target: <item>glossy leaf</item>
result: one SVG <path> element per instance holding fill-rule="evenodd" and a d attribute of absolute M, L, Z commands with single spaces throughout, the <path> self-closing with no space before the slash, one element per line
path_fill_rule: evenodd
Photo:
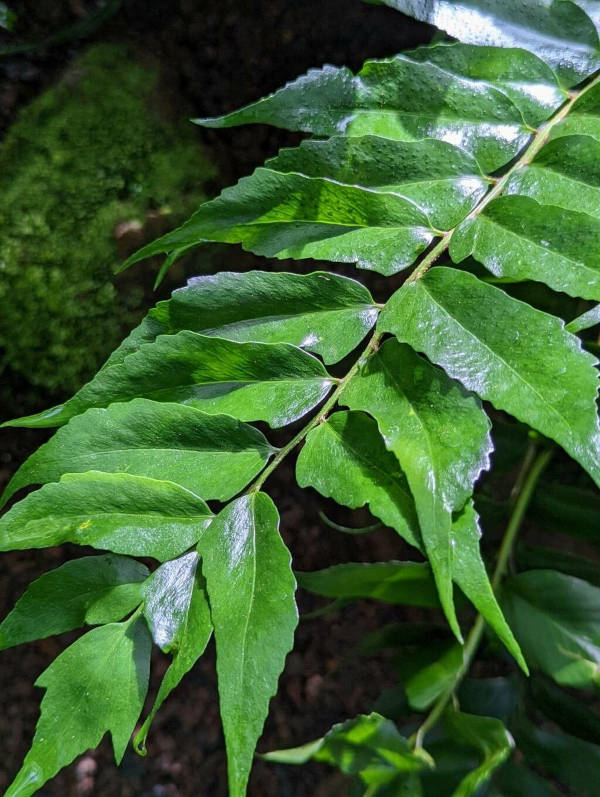
<path fill-rule="evenodd" d="M 172 653 L 173 659 L 163 678 L 152 708 L 135 738 L 134 744 L 138 753 L 145 754 L 145 743 L 152 721 L 164 701 L 204 652 L 212 633 L 210 610 L 205 595 L 201 577 L 197 571 L 199 557 L 197 552 L 190 552 L 179 558 L 165 563 L 155 571 L 144 586 L 144 614 L 148 622 L 154 641 L 165 652 Z"/>
<path fill-rule="evenodd" d="M 295 582 L 290 565 L 290 555 L 279 534 L 277 511 L 267 494 L 255 492 L 235 500 L 220 513 L 204 535 L 199 544 L 203 573 L 206 579 L 216 643 L 220 707 L 228 759 L 229 793 L 232 797 L 244 797 L 254 751 L 287 654 L 291 648 L 298 617 L 294 598 Z"/>
<path fill-rule="evenodd" d="M 448 0 L 382 0 L 388 5 L 404 13 L 431 24 L 466 43 L 481 45 L 494 45 L 504 47 L 522 47 L 536 54 L 552 66 L 568 86 L 576 83 L 600 67 L 600 42 L 593 22 L 576 3 L 565 0 L 504 0 L 500 3 L 495 0 L 462 0 L 455 2 Z"/>
<path fill-rule="evenodd" d="M 533 667 L 546 673 L 561 685 L 583 688 L 599 687 L 600 682 L 598 676 L 600 661 L 600 589 L 582 580 L 550 570 L 534 570 L 517 575 L 506 582 L 502 595 L 502 607 L 529 664 Z"/>
<path fill-rule="evenodd" d="M 383 331 L 391 332 L 444 368 L 446 372 L 498 408 L 508 412 L 557 442 L 600 484 L 600 427 L 596 411 L 597 374 L 594 368 L 595 358 L 583 351 L 579 339 L 565 331 L 561 321 L 509 296 L 496 287 L 486 284 L 470 274 L 447 268 L 435 268 L 419 280 L 405 285 L 390 299 L 380 317 L 379 327 Z"/>
<path fill-rule="evenodd" d="M 486 192 L 488 185 L 475 159 L 465 151 L 445 142 L 431 138 L 412 142 L 398 141 L 382 137 L 366 135 L 361 137 L 349 137 L 335 136 L 327 140 L 306 140 L 299 147 L 280 150 L 279 155 L 266 162 L 269 168 L 282 172 L 296 172 L 315 178 L 325 178 L 384 194 L 389 193 L 404 196 L 416 204 L 438 229 L 450 229 L 465 217 Z"/>
<path fill-rule="evenodd" d="M 31 455 L 12 478 L 2 497 L 4 502 L 19 489 L 30 484 L 57 481 L 63 473 L 91 471 L 120 472 L 175 482 L 206 499 L 226 500 L 241 490 L 264 466 L 274 450 L 260 431 L 227 415 L 211 415 L 187 406 L 135 398 L 132 402 L 112 404 L 105 409 L 91 409 L 74 418 L 44 445 Z"/>
<path fill-rule="evenodd" d="M 432 62 L 445 70 L 470 79 L 484 81 L 499 89 L 508 96 L 520 110 L 526 122 L 533 126 L 537 126 L 547 119 L 556 109 L 568 99 L 568 93 L 560 87 L 554 72 L 543 60 L 529 51 L 531 45 L 527 44 L 528 50 L 504 47 L 496 47 L 457 43 L 449 44 L 441 43 L 409 51 L 408 55 L 412 60 Z"/>
<path fill-rule="evenodd" d="M 212 513 L 206 504 L 191 492 L 173 483 L 125 474 L 109 474 L 91 472 L 82 474 L 65 474 L 59 483 L 49 484 L 30 494 L 0 518 L 0 551 L 47 547 L 69 542 L 136 556 L 148 556 L 162 561 L 174 558 L 196 543 L 212 520 Z"/>
<path fill-rule="evenodd" d="M 426 764 L 425 758 L 412 751 L 405 738 L 401 736 L 394 724 L 380 715 L 373 712 L 333 726 L 325 736 L 300 747 L 266 753 L 262 758 L 273 763 L 302 764 L 312 759 L 335 766 L 348 775 L 358 774 L 366 784 L 380 784 L 392 781 L 401 773 L 410 773 L 420 771 Z"/>
<path fill-rule="evenodd" d="M 120 763 L 131 734 L 141 711 L 147 690 L 151 641 L 143 620 L 138 616 L 126 622 L 107 625 L 90 631 L 59 655 L 37 680 L 35 684 L 47 690 L 41 704 L 41 712 L 33 742 L 20 771 L 6 793 L 6 797 L 29 797 L 78 755 L 98 745 L 107 731 L 111 733 L 116 762 Z"/>
<path fill-rule="evenodd" d="M 569 111 L 568 115 L 551 129 L 550 138 L 557 138 L 567 135 L 588 135 L 600 140 L 600 86 L 597 81 L 593 81 L 577 99 Z"/>
<path fill-rule="evenodd" d="M 520 111 L 505 93 L 479 80 L 471 80 L 428 62 L 417 62 L 404 54 L 384 60 L 367 62 L 356 76 L 349 69 L 326 66 L 322 69 L 314 69 L 270 95 L 242 109 L 217 118 L 194 120 L 199 124 L 209 127 L 226 127 L 250 123 L 264 123 L 323 136 L 337 135 L 358 136 L 371 134 L 406 141 L 434 138 L 459 146 L 474 155 L 484 170 L 493 171 L 509 161 L 528 141 L 528 133 Z"/>
<path fill-rule="evenodd" d="M 479 751 L 483 759 L 480 765 L 463 779 L 458 787 L 453 791 L 453 797 L 470 797 L 476 793 L 480 786 L 488 780 L 494 771 L 508 758 L 514 745 L 514 741 L 500 720 L 494 718 L 462 713 L 448 708 L 444 715 L 444 721 L 445 729 L 452 739 L 473 747 Z"/>
<path fill-rule="evenodd" d="M 423 563 L 390 561 L 374 563 L 352 563 L 336 565 L 322 570 L 310 572 L 295 572 L 299 585 L 310 592 L 330 598 L 345 599 L 370 598 L 388 603 L 438 608 L 439 601 L 429 565 Z"/>
<path fill-rule="evenodd" d="M 441 371 L 428 363 L 408 347 L 389 340 L 365 364 L 357 377 L 350 382 L 343 395 L 342 401 L 354 410 L 365 410 L 375 417 L 387 447 L 395 454 L 405 474 L 415 500 L 423 542 L 435 576 L 442 605 L 454 632 L 460 639 L 460 633 L 454 613 L 452 597 L 452 512 L 461 509 L 472 492 L 474 482 L 489 465 L 489 456 L 492 446 L 489 434 L 490 424 L 477 399 L 469 395 Z"/>
<path fill-rule="evenodd" d="M 600 220 L 600 169 L 598 162 L 600 155 L 600 141 L 588 135 L 572 135 L 554 139 L 545 145 L 530 164 L 513 172 L 505 188 L 505 193 L 530 197 L 543 205 L 555 205 L 579 214 L 584 213 Z M 566 214 L 564 224 L 568 225 L 573 216 Z M 541 220 L 541 216 L 538 210 L 537 217 L 538 225 Z M 554 208 L 550 211 L 556 215 L 557 211 Z M 582 218 L 582 223 L 591 224 Z M 577 250 L 573 249 L 573 254 L 577 254 Z M 565 233 L 563 241 L 568 237 Z"/>
<path fill-rule="evenodd" d="M 104 407 L 111 403 L 125 401 L 138 397 L 190 405 L 213 414 L 229 414 L 241 420 L 265 420 L 273 426 L 283 426 L 302 416 L 324 398 L 333 384 L 319 360 L 295 347 L 284 344 L 239 343 L 183 331 L 175 335 L 163 335 L 125 358 L 122 363 L 103 369 L 70 400 L 50 410 L 10 422 L 6 425 L 40 427 L 60 425 L 92 407 Z"/>
<path fill-rule="evenodd" d="M 170 300 L 160 302 L 111 356 L 109 363 L 115 364 L 147 342 L 151 342 L 161 333 L 174 334 L 184 329 L 241 342 L 289 343 L 319 354 L 326 363 L 337 362 L 356 347 L 376 321 L 378 310 L 368 290 L 356 281 L 332 273 L 320 272 L 305 275 L 252 271 L 244 273 L 226 272 L 192 278 L 185 287 L 175 290 Z"/>
<path fill-rule="evenodd" d="M 452 237 L 450 253 L 456 263 L 471 255 L 496 276 L 518 280 L 534 280 L 546 283 L 552 288 L 572 296 L 598 300 L 600 296 L 600 265 L 597 255 L 597 243 L 600 237 L 600 218 L 554 206 L 542 205 L 533 199 L 523 196 L 505 196 L 494 200 L 486 206 L 482 213 L 460 225 Z"/>
<path fill-rule="evenodd" d="M 56 569 L 44 574 L 30 585 L 11 611 L 0 624 L 0 650 L 6 648 L 74 629 L 86 624 L 91 625 L 102 624 L 120 620 L 142 601 L 142 583 L 147 577 L 150 571 L 142 564 L 126 557 L 107 555 L 84 557 L 68 562 Z"/>
<path fill-rule="evenodd" d="M 363 412 L 353 411 L 335 413 L 310 433 L 297 461 L 296 476 L 301 487 L 312 486 L 323 495 L 353 509 L 368 504 L 372 513 L 398 532 L 408 543 L 425 552 L 413 499 L 397 459 L 385 447 L 375 421 Z M 452 560 L 452 577 L 498 635 L 525 671 L 526 666 L 517 644 L 495 599 L 479 549 L 480 533 L 476 514 L 471 503 L 467 503 L 464 509 L 453 521 L 451 536 L 455 543 Z"/>
<path fill-rule="evenodd" d="M 371 417 L 361 412 L 336 412 L 310 432 L 297 460 L 296 473 L 298 484 L 302 487 L 312 486 L 323 495 L 353 509 L 368 505 L 372 513 L 398 532 L 408 543 L 420 549 L 422 545 L 418 521 L 409 487 L 394 455 L 386 449 L 375 422 Z"/>
<path fill-rule="evenodd" d="M 242 244 L 243 249 L 268 257 L 304 259 L 309 258 L 349 263 L 389 275 L 409 266 L 434 238 L 432 222 L 416 203 L 397 193 L 366 190 L 359 186 L 342 184 L 333 180 L 309 177 L 296 173 L 285 173 L 262 167 L 233 186 L 224 190 L 219 197 L 202 205 L 183 225 L 142 249 L 126 262 L 125 266 L 152 255 L 169 252 L 175 248 L 207 241 Z"/>
<path fill-rule="evenodd" d="M 409 704 L 416 711 L 424 711 L 448 688 L 455 682 L 458 673 L 463 664 L 463 648 L 456 643 L 445 647 L 442 655 L 433 659 L 408 677 L 404 685 Z"/>

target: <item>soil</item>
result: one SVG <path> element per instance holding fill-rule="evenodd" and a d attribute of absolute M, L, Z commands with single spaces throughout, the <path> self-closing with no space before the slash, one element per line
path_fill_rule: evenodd
<path fill-rule="evenodd" d="M 358 0 L 220 0 L 219 4 L 192 0 L 125 0 L 115 15 L 84 42 L 76 39 L 0 60 L 0 128 L 5 129 L 23 106 L 61 74 L 73 57 L 92 41 L 111 40 L 130 43 L 140 56 L 158 60 L 161 67 L 163 103 L 170 114 L 195 116 L 218 115 L 262 96 L 311 68 L 327 63 L 358 68 L 366 58 L 387 56 L 428 41 L 433 31 L 387 8 L 363 4 Z M 149 737 L 146 759 L 128 751 L 119 769 L 115 766 L 107 739 L 57 776 L 40 794 L 121 797 L 184 797 L 227 794 L 225 759 L 218 710 L 213 646 L 161 709 Z M 361 656 L 354 649 L 363 636 L 387 623 L 406 619 L 405 609 L 360 601 L 320 618 L 301 620 L 259 747 L 261 751 L 297 745 L 322 735 L 334 723 L 371 709 L 380 692 L 395 682 L 394 668 L 386 658 Z M 347 561 L 374 561 L 407 556 L 402 543 L 392 531 L 383 529 L 365 536 L 349 536 L 326 527 L 317 513 L 323 509 L 339 522 L 357 527 L 373 521 L 365 512 L 344 512 L 310 492 L 297 489 L 289 461 L 266 484 L 280 511 L 282 534 L 291 550 L 296 570 L 312 570 Z M 4 652 L 0 658 L 3 692 L 0 698 L 0 736 L 4 753 L 0 762 L 0 789 L 4 789 L 17 771 L 33 735 L 41 693 L 32 682 L 75 635 L 70 634 Z M 218 189 L 252 170 L 280 147 L 296 143 L 299 136 L 259 126 L 220 131 L 197 131 L 221 168 Z M 248 792 L 255 797 L 303 797 L 347 794 L 347 783 L 328 768 L 314 763 L 299 768 L 268 765 L 257 759 Z M 99 5 L 91 0 L 9 2 L 20 18 L 14 35 L 5 35 L 0 42 L 36 41 L 85 18 Z M 0 558 L 0 614 L 4 616 L 32 579 L 72 558 L 92 551 L 68 547 L 6 554 Z M 47 437 L 43 432 L 0 430 L 0 483 L 5 482 L 21 461 Z M 230 268 L 265 266 L 265 262 L 231 247 L 222 257 Z M 158 652 L 154 655 L 149 695 L 154 696 L 168 660 Z M 32 412 L 29 387 L 9 374 L 13 393 Z M 302 591 L 299 595 L 300 612 L 310 612 L 325 604 Z"/>

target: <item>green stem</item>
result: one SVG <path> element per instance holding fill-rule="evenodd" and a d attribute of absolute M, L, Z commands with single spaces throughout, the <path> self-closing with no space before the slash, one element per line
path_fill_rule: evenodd
<path fill-rule="evenodd" d="M 503 537 L 491 582 L 493 590 L 497 590 L 506 571 L 512 549 L 537 483 L 542 472 L 548 463 L 553 452 L 550 448 L 540 454 L 532 462 L 528 451 L 525 461 L 530 463 L 525 476 L 522 480 L 521 487 Z M 479 613 L 464 644 L 462 663 L 451 684 L 440 696 L 422 724 L 409 741 L 417 751 L 422 749 L 425 736 L 432 727 L 437 724 L 447 705 L 468 671 L 481 641 L 486 623 Z"/>

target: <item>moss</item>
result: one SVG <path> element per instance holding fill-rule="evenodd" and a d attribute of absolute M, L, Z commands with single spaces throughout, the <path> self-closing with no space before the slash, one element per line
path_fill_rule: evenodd
<path fill-rule="evenodd" d="M 138 316 L 143 290 L 130 284 L 114 286 L 112 275 L 123 255 L 117 252 L 116 226 L 123 221 L 144 223 L 150 210 L 185 216 L 202 199 L 198 189 L 213 172 L 198 144 L 191 124 L 173 125 L 155 107 L 156 72 L 138 65 L 121 46 L 95 45 L 74 64 L 62 81 L 25 108 L 0 147 L 0 367 L 25 375 L 31 383 L 57 395 L 69 393 L 90 377 Z"/>

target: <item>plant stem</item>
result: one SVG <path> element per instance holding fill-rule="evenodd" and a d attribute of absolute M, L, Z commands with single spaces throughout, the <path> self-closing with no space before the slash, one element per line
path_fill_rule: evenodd
<path fill-rule="evenodd" d="M 336 404 L 348 383 L 355 375 L 365 362 L 378 348 L 382 333 L 375 332 L 361 354 L 347 373 L 340 381 L 336 388 L 320 410 L 287 444 L 280 449 L 273 459 L 250 486 L 246 492 L 256 491 L 260 489 L 267 478 L 299 443 L 303 441 L 310 431 L 325 420 L 330 412 Z"/>
<path fill-rule="evenodd" d="M 506 571 L 512 549 L 537 483 L 542 472 L 548 463 L 553 453 L 552 449 L 546 449 L 533 460 L 528 450 L 524 462 L 527 467 L 526 473 L 521 480 L 521 486 L 502 540 L 494 572 L 491 580 L 492 588 L 496 592 Z M 450 686 L 442 693 L 417 731 L 409 740 L 416 750 L 421 750 L 426 733 L 437 723 L 449 702 L 468 671 L 481 641 L 486 623 L 479 613 L 466 640 L 463 652 L 463 661 Z"/>

